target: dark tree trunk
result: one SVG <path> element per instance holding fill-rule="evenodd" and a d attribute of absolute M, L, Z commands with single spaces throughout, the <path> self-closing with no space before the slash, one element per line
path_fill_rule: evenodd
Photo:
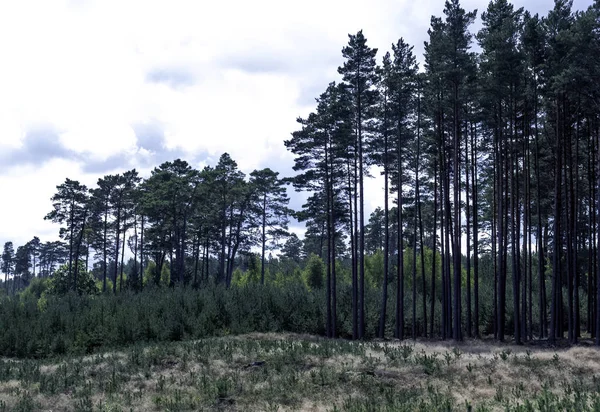
<path fill-rule="evenodd" d="M 137 224 L 137 215 L 134 215 L 134 264 L 132 278 L 132 282 L 138 272 L 137 269 L 137 259 L 138 245 Z M 132 288 L 136 288 L 136 285 L 132 284 Z"/>
<path fill-rule="evenodd" d="M 261 285 L 264 285 L 265 269 L 265 259 L 266 237 L 266 209 L 267 197 L 266 192 L 263 196 L 262 214 L 261 233 Z"/>
<path fill-rule="evenodd" d="M 432 241 L 432 256 L 431 279 L 431 309 L 430 336 L 433 337 L 434 335 L 435 310 L 436 292 L 436 258 L 437 240 L 438 200 L 437 181 L 438 177 L 437 168 L 437 163 L 435 160 L 434 163 L 434 211 Z"/>
<path fill-rule="evenodd" d="M 453 333 L 452 335 L 454 340 L 462 340 L 461 319 L 461 229 L 460 182 L 460 132 L 459 115 L 458 92 L 458 86 L 455 82 L 454 87 L 454 157 L 453 161 L 454 171 L 453 187 L 454 193 L 454 232 L 453 265 L 454 287 L 454 316 Z"/>
<path fill-rule="evenodd" d="M 116 293 L 117 287 L 117 281 L 118 267 L 119 257 L 120 243 L 119 245 L 120 237 L 120 230 L 121 208 L 121 204 L 120 199 L 117 208 L 116 232 L 115 256 L 114 268 L 113 285 L 113 293 L 117 294 Z"/>
<path fill-rule="evenodd" d="M 106 292 L 107 284 L 107 264 L 108 266 L 107 257 L 107 247 L 108 215 L 108 205 L 107 203 L 104 214 L 103 229 L 103 292 Z"/>
<path fill-rule="evenodd" d="M 379 338 L 384 338 L 388 296 L 388 285 L 389 263 L 389 180 L 388 171 L 389 167 L 388 160 L 388 146 L 387 123 L 387 115 L 386 117 L 384 135 L 384 227 L 385 234 L 384 237 L 384 271 L 382 289 L 382 302 L 379 329 Z"/>
<path fill-rule="evenodd" d="M 467 317 L 467 335 L 470 339 L 472 336 L 472 313 L 471 290 L 471 229 L 470 224 L 471 216 L 469 196 L 470 196 L 470 183 L 469 142 L 468 123 L 465 123 L 465 170 L 466 176 L 465 176 L 466 220 L 466 263 L 467 281 L 466 285 L 467 289 L 466 295 Z"/>
<path fill-rule="evenodd" d="M 561 215 L 562 211 L 561 202 L 561 192 L 562 162 L 561 141 L 559 133 L 558 118 L 557 115 L 555 166 L 554 215 L 554 228 L 553 232 L 554 241 L 553 264 L 552 298 L 551 305 L 550 333 L 549 338 L 552 343 L 554 343 L 559 332 L 560 328 L 558 324 L 560 321 L 560 315 L 559 308 L 561 304 L 560 294 L 562 289 L 560 281 L 560 257 Z M 556 109 L 558 115 L 558 103 Z"/>
<path fill-rule="evenodd" d="M 398 153 L 397 166 L 398 172 L 397 181 L 397 220 L 398 224 L 397 237 L 397 243 L 398 253 L 397 262 L 398 266 L 397 271 L 396 312 L 395 333 L 396 338 L 401 340 L 404 339 L 404 262 L 403 229 L 402 212 L 403 206 L 402 183 L 402 163 L 400 139 L 398 139 Z"/>
<path fill-rule="evenodd" d="M 86 226 L 87 213 L 87 209 L 84 209 L 81 224 L 81 230 L 80 228 L 79 238 L 76 246 L 74 260 L 75 264 L 73 282 L 73 290 L 77 291 L 77 285 L 79 269 L 79 252 L 81 247 L 83 236 Z M 13 281 L 14 284 L 14 278 Z"/>
<path fill-rule="evenodd" d="M 478 256 L 479 252 L 478 235 L 478 190 L 477 167 L 477 152 L 475 136 L 476 136 L 476 125 L 473 124 L 471 138 L 471 149 L 472 153 L 471 158 L 471 163 L 472 171 L 471 175 L 472 183 L 471 187 L 472 191 L 473 212 L 472 216 L 473 238 L 473 260 L 474 282 L 474 321 L 475 337 L 480 338 L 479 323 L 479 277 Z"/>
<path fill-rule="evenodd" d="M 356 196 L 352 189 L 352 176 L 350 162 L 347 165 L 348 175 L 348 189 L 349 211 L 350 240 L 352 267 L 352 292 L 351 290 L 352 298 L 352 338 L 357 340 L 358 336 L 357 295 L 357 260 L 356 251 L 356 216 L 355 209 L 353 209 L 353 199 L 356 206 Z"/>
<path fill-rule="evenodd" d="M 144 271 L 145 267 L 144 262 L 144 223 L 145 221 L 143 213 L 141 216 L 140 240 L 140 290 L 143 290 L 144 282 Z"/>
<path fill-rule="evenodd" d="M 124 214 L 123 232 L 122 249 L 121 253 L 120 274 L 120 284 L 119 288 L 122 293 L 123 289 L 123 283 L 124 263 L 124 256 L 125 252 L 126 234 L 127 231 L 126 226 L 126 218 Z"/>
<path fill-rule="evenodd" d="M 541 184 L 539 158 L 539 139 L 537 117 L 537 108 L 534 112 L 536 120 L 534 124 L 535 128 L 535 154 L 534 159 L 536 178 L 536 203 L 537 225 L 537 233 L 536 238 L 537 244 L 538 266 L 539 292 L 539 310 L 540 338 L 542 339 L 547 336 L 546 329 L 547 328 L 546 319 L 545 282 L 545 264 L 544 249 L 542 229 L 541 204 L 541 193 L 540 186 Z"/>

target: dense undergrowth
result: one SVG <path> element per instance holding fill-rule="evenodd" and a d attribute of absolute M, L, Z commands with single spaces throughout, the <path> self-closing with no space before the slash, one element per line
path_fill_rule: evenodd
<path fill-rule="evenodd" d="M 147 342 L 168 342 L 256 332 L 285 332 L 324 335 L 326 318 L 326 295 L 323 289 L 312 289 L 303 282 L 271 283 L 264 285 L 253 283 L 226 288 L 220 285 L 204 284 L 199 288 L 161 287 L 148 287 L 142 292 L 125 290 L 116 294 L 80 294 L 72 292 L 57 295 L 44 292 L 42 282 L 32 282 L 29 288 L 15 296 L 0 298 L 0 356 L 39 358 L 68 354 L 90 354 L 103 350 Z M 349 284 L 339 284 L 338 290 L 336 337 L 352 338 L 351 291 Z M 379 322 L 381 293 L 378 287 L 367 287 L 365 291 L 366 320 L 366 340 L 375 337 Z M 480 302 L 481 330 L 482 336 L 491 333 L 493 320 L 489 295 L 482 293 Z M 406 338 L 412 334 L 412 296 L 407 292 L 404 302 L 404 330 Z M 387 309 L 386 336 L 394 336 L 396 299 L 390 298 Z M 440 335 L 441 301 L 435 303 L 435 317 L 428 311 L 427 332 L 434 318 L 434 335 Z M 416 332 L 418 337 L 423 335 L 422 294 L 417 294 Z M 506 329 L 511 330 L 512 309 L 509 305 Z"/>
<path fill-rule="evenodd" d="M 14 357 L 43 357 L 66 354 L 90 354 L 102 348 L 114 348 L 138 343 L 174 341 L 252 332 L 286 331 L 302 333 L 323 334 L 324 305 L 322 293 L 308 291 L 301 285 L 282 288 L 268 286 L 250 285 L 246 287 L 227 289 L 217 286 L 210 286 L 196 290 L 189 288 L 161 288 L 149 289 L 141 293 L 126 292 L 115 295 L 80 295 L 72 293 L 61 296 L 49 296 L 40 300 L 30 296 L 0 299 L 0 355 Z"/>

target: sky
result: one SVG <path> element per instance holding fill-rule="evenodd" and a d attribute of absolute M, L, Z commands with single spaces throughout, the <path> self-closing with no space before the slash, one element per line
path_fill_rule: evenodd
<path fill-rule="evenodd" d="M 443 0 L 305 0 L 301 1 L 257 0 L 188 1 L 176 0 L 22 0 L 0 2 L 0 245 L 10 240 L 18 247 L 37 235 L 42 241 L 57 240 L 59 226 L 43 219 L 52 207 L 50 199 L 67 176 L 93 188 L 99 177 L 136 168 L 144 176 L 164 161 L 182 158 L 196 168 L 215 164 L 222 153 L 227 151 L 246 175 L 256 168 L 270 167 L 284 176 L 292 175 L 293 155 L 287 152 L 283 143 L 297 127 L 296 117 L 305 116 L 315 108 L 315 100 L 331 81 L 340 81 L 336 68 L 344 63 L 340 50 L 347 44 L 348 35 L 362 29 L 371 47 L 378 48 L 378 60 L 401 36 L 412 46 L 417 57 L 421 61 L 431 15 L 442 16 Z M 366 213 L 382 203 L 382 179 L 370 179 L 366 185 Z M 554 5 L 551 0 L 517 0 L 515 6 L 543 15 Z M 463 8 L 482 12 L 488 2 L 463 0 Z M 300 209 L 304 196 L 292 193 L 291 207 Z M 574 10 L 587 8 L 593 0 L 574 0 Z"/>

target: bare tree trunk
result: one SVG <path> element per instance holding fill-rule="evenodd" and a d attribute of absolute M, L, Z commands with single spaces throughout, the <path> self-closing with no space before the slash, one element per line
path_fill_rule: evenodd
<path fill-rule="evenodd" d="M 454 237 L 453 260 L 454 290 L 454 315 L 453 339 L 458 341 L 462 340 L 461 311 L 461 301 L 462 299 L 461 292 L 461 230 L 460 181 L 461 177 L 460 168 L 460 133 L 459 116 L 458 93 L 458 86 L 455 82 L 454 87 L 454 156 L 453 164 L 454 168 L 453 191 L 454 189 Z"/>
<path fill-rule="evenodd" d="M 434 335 L 435 309 L 435 305 L 436 295 L 435 291 L 436 283 L 436 260 L 437 238 L 437 222 L 438 202 L 437 181 L 438 177 L 437 168 L 437 161 L 434 161 L 434 216 L 433 221 L 432 244 L 432 256 L 431 279 L 431 309 L 430 336 L 433 337 Z"/>
<path fill-rule="evenodd" d="M 140 240 L 140 291 L 143 290 L 144 282 L 144 271 L 145 267 L 144 262 L 144 216 L 142 213 L 141 218 Z"/>
<path fill-rule="evenodd" d="M 384 247 L 384 269 L 382 289 L 382 302 L 379 329 L 379 338 L 384 338 L 388 296 L 389 255 L 389 175 L 388 152 L 387 116 L 387 110 L 385 111 L 384 142 L 384 227 L 385 234 Z"/>
<path fill-rule="evenodd" d="M 261 229 L 262 227 L 261 236 L 261 285 L 264 285 L 265 277 L 265 259 L 266 237 L 266 216 L 267 196 L 266 192 L 263 196 L 262 220 Z"/>
<path fill-rule="evenodd" d="M 466 263 L 467 281 L 466 285 L 467 291 L 466 297 L 467 315 L 467 335 L 470 339 L 472 336 L 472 313 L 471 290 L 471 231 L 470 225 L 471 215 L 469 198 L 470 194 L 470 175 L 469 153 L 470 153 L 469 146 L 468 122 L 465 122 L 465 168 L 466 178 L 465 182 L 466 214 Z"/>
<path fill-rule="evenodd" d="M 395 336 L 399 339 L 404 339 L 404 265 L 403 224 L 402 215 L 403 205 L 402 182 L 402 161 L 400 137 L 398 140 L 397 166 L 398 172 L 397 181 L 397 216 L 398 228 L 397 235 L 398 261 L 397 276 L 396 311 L 396 317 Z"/>
<path fill-rule="evenodd" d="M 478 198 L 477 159 L 476 136 L 476 125 L 473 124 L 471 138 L 471 163 L 472 171 L 471 175 L 472 183 L 471 187 L 472 191 L 473 212 L 472 216 L 473 228 L 473 259 L 474 281 L 474 321 L 475 337 L 480 338 L 479 323 L 479 277 L 478 256 L 479 252 L 478 237 Z"/>

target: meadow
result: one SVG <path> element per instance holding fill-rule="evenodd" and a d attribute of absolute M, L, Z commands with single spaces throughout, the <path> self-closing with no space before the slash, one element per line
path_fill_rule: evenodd
<path fill-rule="evenodd" d="M 467 341 L 459 343 L 432 341 L 357 341 L 323 339 L 310 335 L 279 333 L 252 333 L 236 336 L 224 336 L 181 342 L 163 342 L 134 345 L 121 350 L 107 351 L 90 355 L 68 355 L 43 359 L 0 359 L 0 411 L 71 411 L 75 412 L 146 411 L 473 411 L 600 411 L 600 355 L 594 347 L 553 348 L 531 345 L 518 346 L 487 341 Z"/>

